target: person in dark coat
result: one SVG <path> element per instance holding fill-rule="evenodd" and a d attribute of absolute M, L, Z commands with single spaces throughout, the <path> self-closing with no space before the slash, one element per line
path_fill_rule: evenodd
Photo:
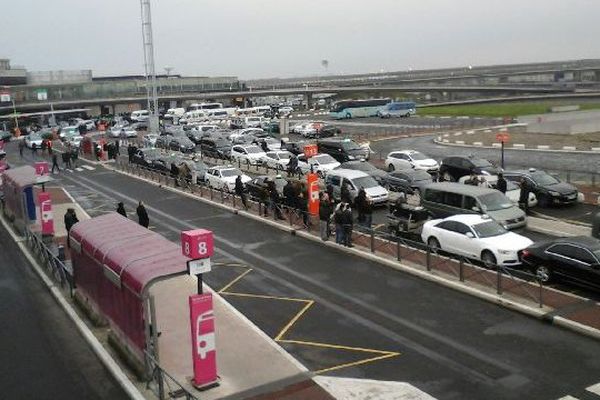
<path fill-rule="evenodd" d="M 352 244 L 353 219 L 352 208 L 351 210 L 350 204 L 346 203 L 343 210 L 341 217 L 343 232 L 344 245 L 347 247 L 354 247 Z"/>
<path fill-rule="evenodd" d="M 74 209 L 72 208 L 68 208 L 67 211 L 64 216 L 64 223 L 67 233 L 67 247 L 71 248 L 70 247 L 70 231 L 73 225 L 74 225 L 79 221 Z"/>
<path fill-rule="evenodd" d="M 298 167 L 298 159 L 296 155 L 294 154 L 293 153 L 288 164 L 288 174 L 289 176 L 293 176 L 296 174 Z"/>
<path fill-rule="evenodd" d="M 507 182 L 502 173 L 499 173 L 498 176 L 496 187 L 501 193 L 505 194 L 507 190 Z"/>
<path fill-rule="evenodd" d="M 281 210 L 279 205 L 280 201 L 280 197 L 275 183 L 272 179 L 267 182 L 267 188 L 269 192 L 270 207 L 273 211 L 276 218 L 280 219 L 284 219 L 282 215 Z"/>
<path fill-rule="evenodd" d="M 36 143 L 32 143 L 31 147 L 32 155 L 33 156 L 37 155 L 37 145 Z"/>
<path fill-rule="evenodd" d="M 124 206 L 123 202 L 119 202 L 118 205 L 116 212 L 120 214 L 126 218 L 127 218 L 127 214 L 125 209 Z"/>
<path fill-rule="evenodd" d="M 333 210 L 331 202 L 327 193 L 320 193 L 319 195 L 320 199 L 319 208 L 320 234 L 323 241 L 327 241 L 330 235 L 329 222 Z"/>
<path fill-rule="evenodd" d="M 24 140 L 20 140 L 18 144 L 19 153 L 21 158 L 23 157 L 23 153 L 25 146 L 25 142 Z"/>
<path fill-rule="evenodd" d="M 240 197 L 245 210 L 248 210 L 246 193 L 245 192 L 245 187 L 243 182 L 242 181 L 242 176 L 238 175 L 235 182 L 235 194 Z"/>
<path fill-rule="evenodd" d="M 345 205 L 344 203 L 338 203 L 334 211 L 333 218 L 335 226 L 335 239 L 337 244 L 343 244 L 344 240 L 344 236 L 343 225 L 342 217 Z"/>
<path fill-rule="evenodd" d="M 128 144 L 127 149 L 128 156 L 129 162 L 130 163 L 132 162 L 134 153 L 135 152 L 135 148 L 132 144 Z"/>
<path fill-rule="evenodd" d="M 341 202 L 349 204 L 352 202 L 350 192 L 348 185 L 349 184 L 345 181 L 344 181 L 341 188 Z"/>
<path fill-rule="evenodd" d="M 291 181 L 289 179 L 283 189 L 284 202 L 285 206 L 289 208 L 293 208 L 295 207 L 294 203 L 295 199 L 295 190 L 293 185 Z"/>
<path fill-rule="evenodd" d="M 330 203 L 334 203 L 334 188 L 332 184 L 330 183 L 328 183 L 326 187 L 326 191 L 329 198 Z"/>
<path fill-rule="evenodd" d="M 78 152 L 79 148 L 75 147 L 71 149 L 70 156 L 72 163 L 72 168 L 77 168 Z"/>
<path fill-rule="evenodd" d="M 298 208 L 302 216 L 303 223 L 307 228 L 310 224 L 308 209 L 308 200 L 303 191 L 298 194 L 297 202 L 298 204 Z"/>
<path fill-rule="evenodd" d="M 260 215 L 261 203 L 262 205 L 263 215 L 267 218 L 268 214 L 269 192 L 267 188 L 263 187 L 262 186 L 259 190 L 259 213 Z"/>
<path fill-rule="evenodd" d="M 44 155 L 47 149 L 47 144 L 48 144 L 46 139 L 43 139 L 41 145 L 41 154 Z"/>
<path fill-rule="evenodd" d="M 528 201 L 531 190 L 530 186 L 526 178 L 522 177 L 521 176 L 520 185 L 520 192 L 519 199 L 518 203 L 520 208 L 522 208 L 525 213 L 528 214 Z"/>
<path fill-rule="evenodd" d="M 266 142 L 267 141 L 262 141 L 261 144 L 261 148 L 264 152 L 268 152 L 269 150 L 268 146 Z"/>
<path fill-rule="evenodd" d="M 367 200 L 366 195 L 366 191 L 361 187 L 356 197 L 354 202 L 354 206 L 358 213 L 358 215 L 357 220 L 359 224 L 364 224 L 365 220 L 365 212 L 364 212 Z"/>
<path fill-rule="evenodd" d="M 149 227 L 149 217 L 147 212 L 142 202 L 143 201 L 139 201 L 139 204 L 136 210 L 136 211 L 138 218 L 139 224 L 144 227 L 147 228 Z"/>
<path fill-rule="evenodd" d="M 68 151 L 63 152 L 61 156 L 63 164 L 65 167 L 70 169 L 71 167 L 71 156 L 70 151 L 66 150 Z"/>

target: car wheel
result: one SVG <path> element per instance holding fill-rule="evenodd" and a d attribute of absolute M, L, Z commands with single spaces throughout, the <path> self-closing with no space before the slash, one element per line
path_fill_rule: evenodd
<path fill-rule="evenodd" d="M 538 199 L 538 203 L 540 207 L 545 208 L 549 206 L 550 205 L 550 201 L 548 196 L 544 195 L 540 195 Z"/>
<path fill-rule="evenodd" d="M 489 268 L 493 267 L 497 265 L 497 261 L 496 258 L 493 253 L 492 253 L 488 250 L 484 250 L 481 255 L 481 259 L 485 266 Z"/>
<path fill-rule="evenodd" d="M 550 282 L 552 279 L 552 273 L 551 269 L 543 265 L 539 265 L 535 267 L 534 271 L 537 278 L 540 282 L 545 284 L 546 283 Z"/>
<path fill-rule="evenodd" d="M 390 163 L 388 167 L 388 171 L 391 172 L 393 172 L 395 169 L 394 165 Z"/>
<path fill-rule="evenodd" d="M 441 250 L 441 247 L 439 242 L 435 237 L 431 237 L 427 240 L 427 244 L 430 249 L 434 252 Z"/>
<path fill-rule="evenodd" d="M 345 116 L 346 119 L 351 119 L 352 117 L 350 113 L 347 113 Z"/>

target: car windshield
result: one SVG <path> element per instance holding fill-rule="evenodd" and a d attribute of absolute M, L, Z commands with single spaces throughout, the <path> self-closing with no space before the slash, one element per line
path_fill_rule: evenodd
<path fill-rule="evenodd" d="M 313 157 L 313 160 L 320 164 L 327 164 L 336 162 L 337 161 L 327 154 L 322 154 L 324 155 L 320 155 Z"/>
<path fill-rule="evenodd" d="M 480 223 L 473 226 L 473 228 L 479 238 L 485 238 L 497 236 L 504 234 L 507 232 L 505 228 L 495 221 L 488 221 L 486 222 Z"/>
<path fill-rule="evenodd" d="M 487 167 L 491 167 L 492 165 L 488 160 L 482 159 L 471 159 L 471 161 L 474 165 L 476 167 L 483 168 Z"/>
<path fill-rule="evenodd" d="M 494 211 L 511 208 L 513 205 L 511 201 L 505 196 L 499 192 L 490 193 L 479 197 L 481 203 L 484 207 L 484 211 Z"/>
<path fill-rule="evenodd" d="M 342 147 L 347 151 L 358 150 L 362 149 L 358 144 L 352 141 L 346 141 L 342 142 Z"/>
<path fill-rule="evenodd" d="M 412 152 L 408 155 L 414 160 L 420 161 L 418 160 L 424 160 L 428 159 L 426 156 L 419 152 Z"/>
<path fill-rule="evenodd" d="M 544 186 L 556 184 L 560 182 L 559 180 L 548 174 L 544 172 L 536 172 L 531 175 L 532 178 L 536 184 L 540 186 Z"/>
<path fill-rule="evenodd" d="M 354 184 L 357 188 L 361 188 L 361 187 L 365 189 L 371 188 L 379 186 L 379 185 L 375 179 L 370 176 L 366 176 L 364 177 L 356 178 L 352 180 Z"/>
<path fill-rule="evenodd" d="M 235 176 L 242 175 L 242 172 L 236 168 L 232 168 L 234 169 L 225 169 L 221 170 L 221 175 L 224 177 L 231 177 Z"/>
<path fill-rule="evenodd" d="M 247 154 L 252 154 L 261 153 L 262 151 L 259 147 L 255 146 L 250 146 L 246 147 Z"/>

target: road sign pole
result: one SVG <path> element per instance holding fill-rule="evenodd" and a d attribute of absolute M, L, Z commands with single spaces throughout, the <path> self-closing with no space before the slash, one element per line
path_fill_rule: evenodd
<path fill-rule="evenodd" d="M 504 163 L 505 165 L 504 158 L 504 141 L 501 141 L 501 168 L 504 169 Z"/>

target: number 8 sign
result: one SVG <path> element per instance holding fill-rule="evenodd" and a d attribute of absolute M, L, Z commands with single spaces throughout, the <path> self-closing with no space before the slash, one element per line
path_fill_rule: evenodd
<path fill-rule="evenodd" d="M 181 233 L 182 253 L 185 256 L 192 259 L 200 259 L 212 257 L 214 250 L 214 245 L 213 234 L 211 231 L 204 229 L 195 229 L 197 230 L 184 231 Z"/>

